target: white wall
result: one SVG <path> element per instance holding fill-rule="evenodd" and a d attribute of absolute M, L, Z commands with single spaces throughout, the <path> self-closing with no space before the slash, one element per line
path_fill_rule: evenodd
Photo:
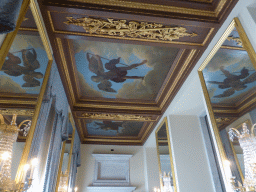
<path fill-rule="evenodd" d="M 170 124 L 169 125 L 170 137 L 172 148 L 173 155 L 175 160 L 174 164 L 177 175 L 176 179 L 178 183 L 177 188 L 178 186 L 180 192 L 189 192 L 193 191 L 200 192 L 213 192 L 214 190 L 208 162 L 206 152 L 204 147 L 203 136 L 201 130 L 199 119 L 197 116 L 192 116 L 170 115 L 169 120 Z"/>
<path fill-rule="evenodd" d="M 25 144 L 25 142 L 14 142 L 13 147 L 12 161 L 11 168 L 11 177 L 14 181 L 16 174 L 21 158 Z"/>
<path fill-rule="evenodd" d="M 130 160 L 130 179 L 131 185 L 136 187 L 136 188 L 135 192 L 145 192 L 145 186 L 144 155 L 144 151 L 142 146 L 125 146 L 103 145 L 87 145 L 83 144 L 85 145 L 81 145 L 81 167 L 78 168 L 77 178 L 76 181 L 76 186 L 80 189 L 77 191 L 82 192 L 88 192 L 87 187 L 88 186 L 92 185 L 93 181 L 95 164 L 94 163 L 94 158 L 91 154 L 95 153 L 102 154 L 133 154 L 133 156 Z M 111 149 L 115 149 L 112 153 Z"/>

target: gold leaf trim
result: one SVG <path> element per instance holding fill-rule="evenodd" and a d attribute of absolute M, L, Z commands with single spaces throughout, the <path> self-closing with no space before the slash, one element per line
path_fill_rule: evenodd
<path fill-rule="evenodd" d="M 63 23 L 70 25 L 74 25 L 79 26 L 84 28 L 86 32 L 90 34 L 107 35 L 112 36 L 129 37 L 143 39 L 167 41 L 177 40 L 182 37 L 193 37 L 198 35 L 195 33 L 188 33 L 186 28 L 182 27 L 178 27 L 164 26 L 162 24 L 142 22 L 122 20 L 106 19 L 100 19 L 85 17 L 76 19 L 72 17 L 66 17 L 67 21 Z"/>
<path fill-rule="evenodd" d="M 19 116 L 33 116 L 34 114 L 34 110 L 30 110 L 26 109 L 27 110 L 23 109 L 25 110 L 13 109 L 1 109 L 0 112 L 0 114 L 5 115 L 13 115 L 15 114 Z"/>
<path fill-rule="evenodd" d="M 230 36 L 226 38 L 228 39 L 226 40 L 231 41 L 231 40 L 235 41 L 238 46 L 243 46 L 241 38 L 237 37 Z"/>
<path fill-rule="evenodd" d="M 154 117 L 148 116 L 134 115 L 130 115 L 114 114 L 108 114 L 92 113 L 82 113 L 81 117 L 83 118 L 94 119 L 100 119 L 117 120 L 127 120 L 144 121 L 154 121 L 153 118 Z"/>

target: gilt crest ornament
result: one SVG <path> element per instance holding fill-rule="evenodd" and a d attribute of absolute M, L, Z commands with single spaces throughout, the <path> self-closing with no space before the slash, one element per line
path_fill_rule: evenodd
<path fill-rule="evenodd" d="M 243 46 L 242 41 L 239 37 L 236 37 L 231 36 L 227 37 L 227 40 L 230 41 L 233 40 L 231 41 L 235 41 L 238 46 Z"/>
<path fill-rule="evenodd" d="M 87 33 L 91 34 L 104 35 L 135 38 L 143 39 L 163 41 L 168 41 L 177 40 L 182 37 L 193 37 L 198 35 L 195 33 L 188 33 L 186 28 L 182 27 L 177 27 L 165 26 L 161 24 L 133 21 L 122 20 L 106 19 L 99 19 L 95 18 L 87 17 L 80 18 L 66 17 L 67 21 L 63 23 L 70 25 L 74 25 L 79 26 L 84 28 Z"/>

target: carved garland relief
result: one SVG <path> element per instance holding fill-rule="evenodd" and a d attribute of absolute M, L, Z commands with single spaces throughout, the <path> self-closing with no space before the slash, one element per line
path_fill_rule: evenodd
<path fill-rule="evenodd" d="M 117 120 L 128 120 L 145 121 L 154 121 L 152 117 L 150 116 L 133 115 L 129 115 L 113 114 L 108 114 L 92 113 L 82 113 L 81 117 L 83 118 L 94 119 L 100 119 Z"/>
<path fill-rule="evenodd" d="M 85 17 L 76 19 L 72 17 L 66 17 L 67 21 L 63 23 L 70 25 L 74 25 L 79 26 L 84 28 L 87 33 L 93 34 L 104 35 L 124 37 L 138 38 L 142 39 L 155 40 L 170 41 L 184 37 L 193 37 L 198 35 L 195 33 L 188 33 L 186 28 L 182 27 L 176 27 L 164 26 L 161 24 L 142 22 L 121 20 L 107 19 L 106 20 L 102 19 L 89 18 Z"/>
<path fill-rule="evenodd" d="M 0 112 L 0 114 L 5 115 L 12 115 L 16 114 L 14 115 L 25 116 L 33 116 L 34 114 L 34 110 L 24 109 L 21 110 L 17 109 L 1 109 Z"/>

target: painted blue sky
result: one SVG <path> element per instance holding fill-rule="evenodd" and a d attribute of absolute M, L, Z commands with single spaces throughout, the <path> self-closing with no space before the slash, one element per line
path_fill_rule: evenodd
<path fill-rule="evenodd" d="M 240 95 L 247 92 L 253 88 L 256 87 L 256 82 L 253 82 L 245 85 L 248 87 L 242 90 L 238 91 L 237 91 L 232 95 L 228 97 L 218 98 L 214 98 L 214 96 L 221 94 L 228 89 L 222 89 L 218 88 L 218 85 L 216 84 L 209 83 L 209 81 L 214 81 L 223 82 L 226 77 L 222 72 L 219 67 L 223 66 L 225 70 L 227 70 L 231 73 L 235 75 L 240 75 L 241 69 L 244 67 L 249 70 L 249 76 L 254 73 L 255 73 L 255 69 L 246 51 L 234 50 L 224 49 L 220 49 L 206 67 L 203 71 L 203 73 L 206 83 L 207 88 L 212 102 L 215 103 L 228 102 L 232 102 Z M 245 79 L 241 79 L 242 82 Z"/>
<path fill-rule="evenodd" d="M 10 53 L 12 53 L 20 51 L 23 49 L 29 49 L 34 48 L 37 54 L 37 60 L 38 60 L 40 64 L 40 68 L 35 70 L 35 72 L 41 72 L 44 76 L 47 66 L 48 62 L 48 58 L 40 37 L 38 34 L 38 36 L 32 35 L 24 35 L 18 34 L 15 38 L 13 43 L 10 49 Z M 40 81 L 41 85 L 37 87 L 22 87 L 22 86 L 25 82 L 23 79 L 23 75 L 15 77 L 16 76 L 10 76 L 1 71 L 0 72 L 0 80 L 4 80 L 8 87 L 7 87 L 9 91 L 15 92 L 16 89 L 17 93 L 18 93 L 39 94 L 43 80 L 43 77 L 42 79 L 38 79 L 36 80 Z M 21 51 L 18 53 L 13 54 L 21 59 L 22 63 L 18 65 L 23 66 L 22 55 Z M 0 88 L 0 92 L 6 92 L 6 86 L 1 85 Z"/>
<path fill-rule="evenodd" d="M 108 98 L 134 99 L 151 100 L 155 100 L 156 97 L 173 63 L 177 56 L 180 49 L 171 47 L 163 47 L 116 43 L 92 41 L 80 40 L 72 40 L 74 50 L 79 82 L 80 85 L 81 95 L 86 97 L 103 98 L 101 97 Z M 89 70 L 89 64 L 86 57 L 87 53 L 98 55 L 107 59 L 101 59 L 104 66 L 109 60 L 114 59 L 121 58 L 120 64 L 121 63 L 128 65 L 140 63 L 144 60 L 148 61 L 135 69 L 128 70 L 127 76 L 143 76 L 145 79 L 128 79 L 120 84 L 110 80 L 112 87 L 117 93 L 103 91 L 98 88 L 98 83 L 92 81 L 91 77 L 96 75 Z M 123 65 L 118 64 L 117 67 L 121 67 Z M 110 71 L 105 69 L 105 72 Z"/>
<path fill-rule="evenodd" d="M 91 80 L 91 77 L 96 75 L 96 74 L 90 71 L 89 68 L 89 63 L 87 59 L 84 58 L 86 58 L 86 54 L 87 52 L 82 51 L 76 54 L 75 53 L 75 58 L 77 66 L 78 71 L 82 73 L 84 78 L 92 87 L 94 89 L 99 91 L 107 98 L 116 98 L 116 96 L 119 90 L 123 87 L 123 83 L 130 83 L 134 82 L 134 79 L 128 79 L 124 82 L 122 83 L 118 83 L 111 81 L 112 85 L 112 88 L 117 91 L 116 93 L 111 93 L 103 91 L 100 91 L 99 88 L 96 86 L 100 83 L 97 83 Z M 152 68 L 147 66 L 148 65 L 142 65 L 134 69 L 128 70 L 128 72 L 127 76 L 145 76 L 148 72 L 152 70 Z M 140 63 L 144 60 L 143 59 L 139 59 L 136 55 L 132 54 L 131 54 L 129 58 L 130 63 L 125 62 L 121 57 L 120 63 L 122 63 L 128 65 L 139 63 Z M 116 59 L 118 58 L 112 55 L 99 55 L 102 57 L 107 58 L 110 60 L 104 59 L 102 59 L 102 61 L 103 65 L 108 62 L 112 59 Z M 93 50 L 89 50 L 88 53 L 90 53 L 94 54 Z M 119 64 L 118 63 L 117 67 L 123 67 L 123 65 Z M 105 72 L 107 72 L 108 71 L 104 66 Z"/>
<path fill-rule="evenodd" d="M 91 122 L 86 124 L 88 134 L 91 135 L 107 136 L 117 136 L 117 130 L 103 130 L 98 127 L 100 126 L 95 123 L 102 123 L 102 121 L 93 121 Z M 124 128 L 120 127 L 119 126 L 119 131 L 120 131 Z"/>
<path fill-rule="evenodd" d="M 37 58 L 40 64 L 40 68 L 35 70 L 35 72 L 40 72 L 44 75 L 47 67 L 48 62 L 48 58 L 46 52 L 43 50 L 39 48 L 36 48 L 35 50 L 37 54 Z M 23 79 L 23 75 L 15 77 L 16 76 L 10 76 L 1 71 L 0 70 L 0 75 L 4 75 L 10 77 L 10 78 L 21 86 L 26 82 Z M 25 93 L 34 94 L 39 94 L 41 86 L 39 87 L 23 87 L 23 89 L 27 92 Z M 20 56 L 18 57 L 22 58 L 22 54 L 21 52 L 19 53 L 13 54 L 16 56 Z M 44 78 L 40 79 L 36 79 L 40 81 L 40 82 L 42 86 L 43 79 Z M 23 66 L 23 62 L 19 65 L 22 66 Z M 34 47 L 27 47 L 28 49 Z"/>

